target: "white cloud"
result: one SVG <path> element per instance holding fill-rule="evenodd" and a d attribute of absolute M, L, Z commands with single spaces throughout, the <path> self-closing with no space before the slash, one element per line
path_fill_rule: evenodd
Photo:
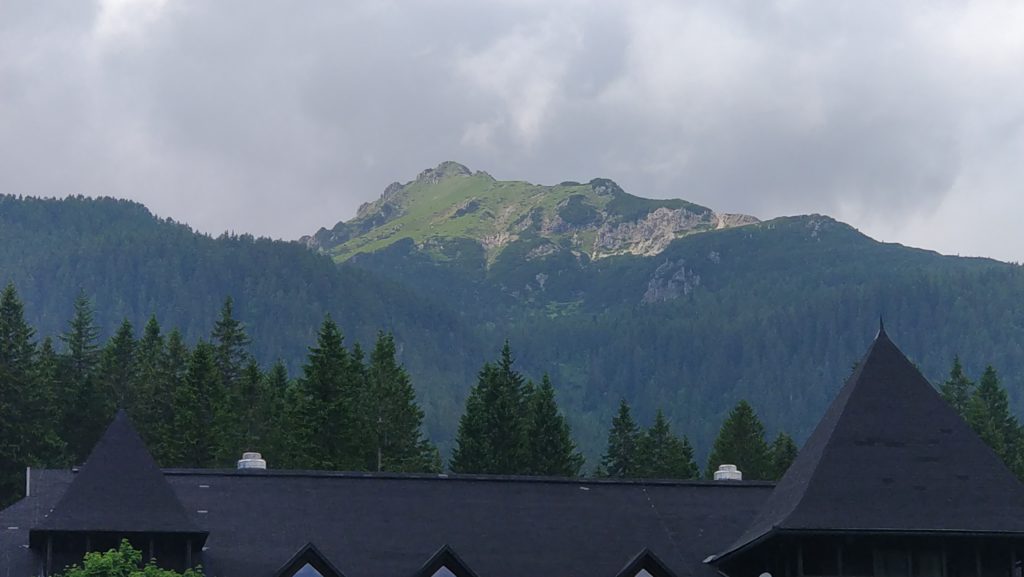
<path fill-rule="evenodd" d="M 94 33 L 100 43 L 104 43 L 121 40 L 137 40 L 143 37 L 147 28 L 159 19 L 167 5 L 168 0 L 99 0 L 99 9 L 94 27 Z"/>

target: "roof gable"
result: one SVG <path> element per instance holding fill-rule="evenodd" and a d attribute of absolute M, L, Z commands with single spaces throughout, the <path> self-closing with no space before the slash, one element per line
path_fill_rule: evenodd
<path fill-rule="evenodd" d="M 616 577 L 636 577 L 641 571 L 645 571 L 652 577 L 675 577 L 675 575 L 653 552 L 648 549 L 644 549 L 638 554 L 618 573 Z"/>
<path fill-rule="evenodd" d="M 985 443 L 969 427 L 894 344 L 882 328 L 855 372 L 847 381 L 750 528 L 721 558 L 758 542 L 775 531 L 836 531 L 1002 533 L 1024 533 L 1024 487 Z"/>
<path fill-rule="evenodd" d="M 415 577 L 433 577 L 437 571 L 444 567 L 457 577 L 477 577 L 477 575 L 455 552 L 449 545 L 444 545 L 416 572 Z"/>
<path fill-rule="evenodd" d="M 63 496 L 46 518 L 34 531 L 69 531 L 73 532 L 96 531 L 124 533 L 168 533 L 204 535 L 188 516 L 125 413 L 122 409 L 116 416 Z"/>
<path fill-rule="evenodd" d="M 304 546 L 275 573 L 275 577 L 291 577 L 295 575 L 308 565 L 315 569 L 322 577 L 344 577 L 344 574 L 329 561 L 311 541 Z"/>

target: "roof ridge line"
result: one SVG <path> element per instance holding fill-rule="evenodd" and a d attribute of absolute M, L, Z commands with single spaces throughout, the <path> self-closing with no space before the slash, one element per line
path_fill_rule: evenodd
<path fill-rule="evenodd" d="M 195 468 L 167 468 L 161 470 L 165 476 L 223 476 L 227 477 L 270 478 L 290 477 L 303 478 L 327 478 L 361 480 L 451 481 L 500 482 L 566 484 L 587 485 L 668 486 L 679 486 L 745 488 L 761 488 L 774 486 L 776 482 L 757 480 L 733 481 L 729 482 L 695 479 L 570 478 L 521 475 L 453 474 L 367 472 L 353 471 L 327 471 L 282 469 L 270 470 L 209 469 Z"/>

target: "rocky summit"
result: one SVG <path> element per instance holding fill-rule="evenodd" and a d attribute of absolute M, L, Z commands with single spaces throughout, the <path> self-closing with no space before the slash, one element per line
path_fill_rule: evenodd
<path fill-rule="evenodd" d="M 411 239 L 421 251 L 442 253 L 445 244 L 468 239 L 480 244 L 489 263 L 511 246 L 517 245 L 527 260 L 564 252 L 593 260 L 624 254 L 651 256 L 661 253 L 673 240 L 696 233 L 757 223 L 756 217 L 738 214 L 719 214 L 708 208 L 679 199 L 648 199 L 628 194 L 612 180 L 597 178 L 585 183 L 568 181 L 552 186 L 516 181 L 500 181 L 483 171 L 474 171 L 458 163 L 449 161 L 421 172 L 414 181 L 390 184 L 376 201 L 362 205 L 354 218 L 300 239 L 309 247 L 329 254 L 340 262 L 360 253 L 374 252 L 403 239 Z"/>

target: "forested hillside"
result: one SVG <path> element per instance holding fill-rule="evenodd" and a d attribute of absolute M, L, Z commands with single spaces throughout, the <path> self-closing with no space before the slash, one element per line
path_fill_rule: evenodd
<path fill-rule="evenodd" d="M 802 440 L 874 335 L 882 314 L 893 338 L 936 384 L 943 379 L 956 353 L 972 375 L 989 363 L 1000 368 L 1013 407 L 1020 410 L 1024 387 L 1024 271 L 1018 266 L 982 259 L 957 258 L 875 241 L 823 215 L 794 217 L 683 236 L 652 257 L 625 255 L 592 259 L 571 250 L 534 252 L 529 233 L 492 255 L 471 238 L 454 238 L 428 250 L 413 240 L 397 240 L 381 250 L 357 254 L 339 266 L 301 245 L 242 236 L 211 238 L 153 216 L 138 204 L 107 199 L 39 200 L 0 198 L 0 282 L 14 281 L 25 304 L 27 320 L 44 336 L 64 332 L 79 291 L 94 302 L 98 324 L 107 336 L 127 317 L 138 328 L 154 313 L 162 325 L 180 327 L 189 343 L 208 334 L 225 297 L 234 297 L 236 316 L 247 325 L 254 355 L 266 369 L 281 357 L 295 374 L 326 312 L 330 312 L 349 342 L 369 345 L 379 329 L 394 331 L 399 360 L 407 366 L 425 412 L 425 431 L 448 456 L 467 394 L 483 361 L 493 358 L 508 337 L 522 372 L 537 383 L 548 372 L 588 464 L 595 465 L 604 447 L 609 423 L 623 398 L 630 403 L 637 421 L 648 427 L 660 407 L 676 432 L 687 435 L 698 452 L 706 451 L 729 410 L 741 399 L 750 401 L 772 436 L 781 429 Z"/>
<path fill-rule="evenodd" d="M 215 238 L 196 233 L 187 226 L 153 216 L 144 206 L 124 200 L 72 198 L 53 200 L 0 196 L 0 283 L 14 282 L 25 304 L 26 318 L 41 336 L 56 336 L 65 330 L 80 292 L 93 303 L 101 338 L 109 337 L 125 318 L 140 328 L 154 314 L 162 325 L 178 328 L 189 343 L 208 335 L 225 297 L 232 297 L 238 314 L 247 323 L 253 355 L 266 367 L 280 358 L 292 373 L 297 371 L 325 314 L 331 314 L 351 343 L 371 344 L 379 329 L 393 331 L 400 344 L 418 343 L 406 362 L 421 382 L 437 383 L 466 382 L 465 390 L 486 350 L 446 308 L 433 304 L 428 296 L 360 268 L 336 268 L 328 258 L 314 254 L 298 243 L 276 241 L 244 235 L 225 235 Z"/>

